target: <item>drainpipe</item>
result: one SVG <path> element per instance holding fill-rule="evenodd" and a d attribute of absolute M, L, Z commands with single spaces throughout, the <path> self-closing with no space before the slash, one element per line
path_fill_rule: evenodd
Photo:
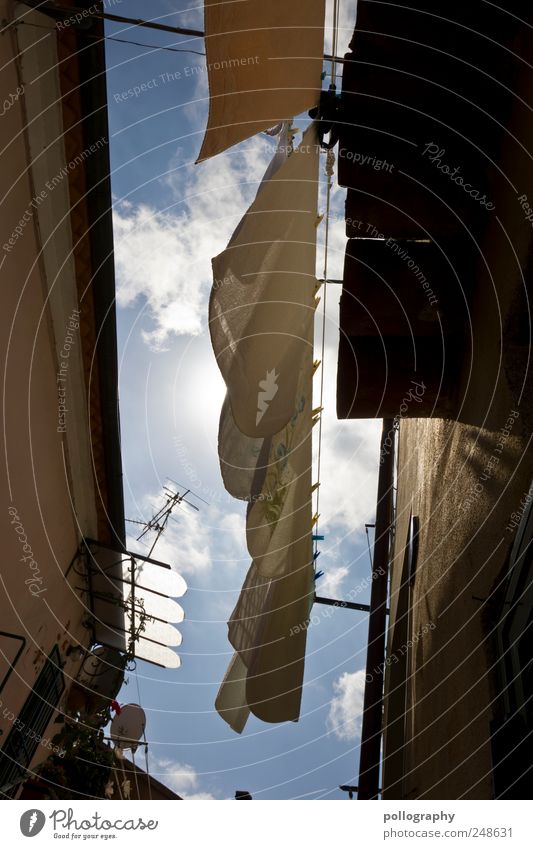
<path fill-rule="evenodd" d="M 359 768 L 358 799 L 377 799 L 379 795 L 383 708 L 384 665 L 386 638 L 390 535 L 393 503 L 394 459 L 394 419 L 383 419 L 380 453 L 372 581 L 369 622 L 365 685 Z M 384 444 L 388 437 L 393 446 Z"/>

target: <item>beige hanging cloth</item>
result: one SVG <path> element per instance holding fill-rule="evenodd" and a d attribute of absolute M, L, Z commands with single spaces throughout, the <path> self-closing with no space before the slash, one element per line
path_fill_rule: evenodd
<path fill-rule="evenodd" d="M 234 497 L 248 503 L 246 524 L 248 551 L 263 575 L 270 577 L 283 574 L 290 569 L 290 543 L 309 531 L 311 519 L 312 416 L 312 380 L 311 349 L 312 341 L 308 339 L 309 351 L 302 364 L 293 415 L 285 427 L 271 438 L 255 439 L 243 435 L 235 425 L 228 397 L 224 401 L 220 418 L 218 451 L 222 476 L 226 490 Z"/>
<path fill-rule="evenodd" d="M 299 558 L 301 554 L 300 541 L 307 537 L 310 551 L 311 545 L 312 503 L 311 499 L 312 477 L 312 363 L 313 343 L 311 326 L 302 363 L 294 401 L 294 412 L 286 426 L 271 438 L 270 449 L 261 494 L 251 499 L 247 515 L 246 530 L 248 550 L 261 576 L 270 578 L 288 574 L 301 565 Z"/>
<path fill-rule="evenodd" d="M 294 553 L 301 563 L 300 567 L 286 576 L 265 582 L 258 574 L 256 567 L 252 565 L 229 623 L 230 641 L 238 648 L 229 666 L 215 702 L 216 709 L 224 720 L 238 733 L 242 732 L 250 711 L 259 719 L 273 723 L 299 720 L 304 670 L 307 628 L 314 594 L 314 571 L 309 537 L 298 542 L 299 553 Z"/>
<path fill-rule="evenodd" d="M 218 712 L 235 731 L 242 732 L 250 709 L 258 718 L 268 722 L 296 721 L 299 717 L 304 668 L 307 625 L 314 592 L 314 570 L 312 548 L 311 466 L 312 392 L 312 341 L 310 337 L 301 366 L 293 416 L 284 430 L 273 437 L 261 494 L 250 503 L 247 519 L 247 543 L 256 553 L 228 625 L 229 640 L 236 651 L 215 702 Z"/>
<path fill-rule="evenodd" d="M 270 612 L 269 595 L 272 581 L 259 577 L 253 563 L 247 574 L 236 605 L 228 623 L 228 635 L 230 642 L 236 651 L 229 665 L 215 701 L 215 707 L 224 720 L 237 732 L 241 733 L 247 720 L 250 710 L 247 702 L 246 683 L 248 668 L 252 663 L 254 654 L 262 641 L 262 633 L 265 623 L 265 616 Z"/>
<path fill-rule="evenodd" d="M 299 371 L 314 317 L 317 199 L 319 151 L 315 128 L 312 124 L 304 135 L 301 143 L 269 179 L 261 185 L 255 200 L 237 228 L 226 250 L 213 260 L 214 282 L 209 305 L 209 325 L 214 352 L 226 384 L 235 424 L 242 433 L 253 438 L 267 437 L 279 432 L 293 416 Z"/>
<path fill-rule="evenodd" d="M 219 426 L 218 443 L 218 450 L 220 466 L 223 482 L 226 489 L 233 497 L 251 504 L 257 499 L 261 499 L 263 485 L 269 462 L 271 439 L 255 438 L 243 435 L 236 425 L 233 416 L 228 396 L 226 396 L 222 407 Z"/>
<path fill-rule="evenodd" d="M 210 303 L 210 329 L 213 347 L 228 389 L 221 415 L 219 431 L 219 456 L 225 486 L 235 497 L 248 500 L 247 537 L 253 560 L 229 624 L 229 639 L 235 651 L 216 699 L 216 709 L 235 731 L 242 732 L 250 711 L 266 722 L 295 721 L 299 718 L 304 667 L 307 626 L 314 593 L 314 570 L 312 552 L 311 470 L 312 388 L 313 358 L 312 351 L 316 280 L 315 274 L 318 179 L 318 150 L 315 127 L 311 126 L 287 160 L 277 153 L 257 193 L 256 199 L 238 226 L 225 252 L 213 260 L 214 281 Z"/>
<path fill-rule="evenodd" d="M 221 473 L 226 490 L 237 499 L 253 503 L 256 497 L 260 497 L 270 453 L 270 439 L 257 438 L 245 436 L 237 427 L 234 420 L 228 394 L 222 406 L 219 424 L 218 449 Z M 278 145 L 275 154 L 267 168 L 257 192 L 265 185 L 284 162 L 292 148 L 292 132 L 290 120 L 270 129 L 267 134 L 271 136 L 278 136 Z M 243 222 L 244 218 L 239 224 L 232 237 L 234 240 Z"/>
<path fill-rule="evenodd" d="M 229 665 L 215 701 L 215 708 L 219 714 L 235 732 L 242 733 L 250 714 L 250 710 L 246 701 L 246 683 L 247 669 L 238 653 L 235 653 Z"/>
<path fill-rule="evenodd" d="M 272 580 L 269 609 L 265 613 L 262 640 L 255 650 L 248 671 L 246 682 L 246 701 L 252 713 L 262 721 L 274 723 L 298 720 L 300 714 L 304 669 L 307 628 L 314 595 L 314 567 L 308 560 L 308 539 L 302 539 L 295 544 L 300 550 L 300 554 L 296 556 L 302 565 L 286 576 Z"/>
<path fill-rule="evenodd" d="M 323 63 L 325 0 L 206 0 L 204 7 L 204 21 L 206 56 L 209 90 L 209 112 L 207 126 L 198 161 L 208 158 L 276 124 L 308 110 L 317 104 L 320 96 Z"/>

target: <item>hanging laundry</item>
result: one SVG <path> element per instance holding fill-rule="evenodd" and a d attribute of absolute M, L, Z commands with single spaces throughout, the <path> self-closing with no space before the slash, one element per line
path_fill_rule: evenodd
<path fill-rule="evenodd" d="M 236 651 L 219 691 L 215 704 L 217 711 L 234 730 L 240 733 L 243 729 L 250 711 L 257 717 L 267 722 L 297 721 L 299 717 L 304 668 L 307 627 L 314 596 L 314 569 L 310 562 L 306 562 L 307 541 L 302 539 L 301 567 L 289 575 L 271 580 L 262 578 L 258 573 L 256 566 L 252 564 L 229 622 L 229 638 Z"/>
<path fill-rule="evenodd" d="M 243 140 L 268 129 L 277 123 L 306 111 L 317 104 L 320 97 L 323 60 L 325 0 L 246 0 L 206 0 L 204 7 L 204 20 L 206 59 L 209 89 L 209 110 L 207 126 L 198 162 L 223 151 Z"/>
<path fill-rule="evenodd" d="M 310 126 L 298 147 L 291 152 L 292 129 L 288 121 L 281 129 L 276 153 L 266 172 L 253 204 L 237 227 L 225 252 L 213 260 L 214 281 L 210 300 L 209 321 L 212 343 L 227 389 L 219 424 L 219 459 L 225 487 L 233 496 L 248 502 L 246 536 L 252 563 L 228 625 L 228 638 L 235 651 L 215 701 L 217 711 L 235 731 L 242 732 L 250 712 L 266 722 L 296 721 L 299 717 L 304 665 L 307 625 L 314 596 L 314 567 L 312 540 L 312 454 L 311 435 L 313 420 L 312 383 L 315 366 L 313 359 L 313 330 L 318 282 L 315 275 L 318 178 L 318 148 L 315 127 Z"/>
<path fill-rule="evenodd" d="M 265 614 L 261 641 L 254 652 L 246 680 L 246 692 L 247 702 L 253 714 L 264 721 L 273 723 L 299 720 L 304 670 L 307 627 L 314 598 L 314 570 L 311 563 L 307 561 L 307 540 L 303 538 L 300 543 L 303 549 L 299 558 L 302 566 L 284 577 L 272 579 L 269 597 L 269 607 Z"/>
<path fill-rule="evenodd" d="M 250 503 L 247 514 L 246 532 L 248 549 L 260 574 L 265 577 L 276 577 L 288 574 L 302 567 L 312 556 L 311 526 L 312 516 L 312 363 L 313 359 L 312 342 L 312 325 L 310 325 L 294 400 L 293 414 L 285 427 L 271 439 L 270 452 L 261 494 Z"/>
<path fill-rule="evenodd" d="M 228 638 L 235 651 L 215 701 L 217 711 L 236 732 L 242 732 L 250 712 L 266 722 L 296 721 L 299 716 L 304 667 L 307 626 L 314 594 L 315 570 L 312 545 L 312 426 L 314 413 L 312 395 L 315 294 L 319 286 L 315 278 L 318 153 L 315 130 L 311 126 L 297 148 L 280 163 L 282 140 L 252 205 L 234 233 L 227 250 L 213 261 L 214 282 L 210 306 L 210 327 L 214 350 L 229 390 L 221 412 L 219 431 L 219 457 L 225 487 L 236 497 L 247 501 L 247 545 L 253 561 L 228 624 Z"/>
<path fill-rule="evenodd" d="M 250 503 L 247 516 L 247 536 L 249 549 L 255 558 L 248 572 L 235 608 L 228 623 L 228 637 L 236 652 L 225 675 L 215 705 L 222 718 L 238 733 L 242 732 L 250 711 L 266 722 L 296 721 L 299 715 L 303 677 L 307 628 L 314 592 L 314 566 L 311 535 L 311 418 L 312 350 L 310 344 L 301 370 L 299 386 L 305 395 L 296 394 L 296 413 L 285 429 L 268 441 L 271 445 L 269 459 L 260 496 Z"/>
<path fill-rule="evenodd" d="M 302 564 L 293 562 L 292 542 L 310 534 L 312 509 L 311 496 L 314 488 L 311 484 L 312 461 L 311 420 L 312 398 L 312 339 L 309 333 L 308 345 L 302 364 L 294 402 L 294 411 L 289 423 L 276 435 L 263 439 L 254 439 L 243 435 L 236 426 L 227 396 L 222 408 L 219 431 L 219 458 L 224 485 L 233 496 L 248 503 L 247 520 L 247 537 L 248 549 L 261 574 L 267 577 L 283 575 Z"/>
<path fill-rule="evenodd" d="M 260 495 L 266 471 L 270 449 L 270 439 L 244 436 L 235 423 L 228 394 L 222 407 L 219 424 L 218 449 L 221 472 L 225 488 L 234 498 L 250 502 Z M 266 131 L 269 135 L 274 135 L 278 137 L 276 153 L 269 164 L 258 189 L 258 193 L 285 161 L 292 141 L 291 121 L 279 123 L 276 127 Z M 242 219 L 232 235 L 230 242 L 236 239 L 245 219 Z"/>
<path fill-rule="evenodd" d="M 292 417 L 300 367 L 313 321 L 315 308 L 316 217 L 317 213 L 318 151 L 315 128 L 311 126 L 305 133 L 301 143 L 266 182 L 262 183 L 255 200 L 237 228 L 226 250 L 212 261 L 214 279 L 209 308 L 209 326 L 215 355 L 226 384 L 235 424 L 242 433 L 253 438 L 270 436 L 280 431 Z"/>
<path fill-rule="evenodd" d="M 226 395 L 221 412 L 219 425 L 218 444 L 218 450 L 221 473 L 225 488 L 234 498 L 251 503 L 260 498 L 267 469 L 270 454 L 271 438 L 254 438 L 243 435 L 236 425 L 234 420 L 228 395 Z"/>
<path fill-rule="evenodd" d="M 237 651 L 229 664 L 215 701 L 215 708 L 219 714 L 235 732 L 242 733 L 250 714 L 250 709 L 247 702 L 246 689 L 247 668 Z"/>

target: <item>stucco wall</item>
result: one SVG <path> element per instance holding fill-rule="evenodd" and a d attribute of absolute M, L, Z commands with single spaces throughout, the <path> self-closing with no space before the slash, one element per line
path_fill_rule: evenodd
<path fill-rule="evenodd" d="M 0 593 L 3 630 L 24 637 L 26 643 L 23 652 L 0 695 L 0 746 L 12 728 L 11 713 L 17 716 L 47 655 L 57 642 L 63 653 L 67 683 L 80 664 L 64 656 L 68 643 L 88 642 L 88 632 L 81 626 L 84 610 L 79 590 L 81 580 L 71 570 L 68 581 L 64 576 L 83 535 L 95 535 L 94 495 L 91 472 L 89 434 L 84 403 L 85 393 L 76 325 L 76 289 L 72 261 L 67 178 L 51 189 L 45 183 L 65 164 L 60 131 L 60 107 L 54 57 L 54 39 L 48 36 L 38 48 L 31 48 L 23 62 L 14 60 L 21 48 L 19 28 L 0 38 L 1 89 L 5 112 L 2 120 L 7 144 L 1 155 L 0 182 L 2 202 L 2 231 L 0 241 L 0 272 L 2 280 L 2 308 L 0 312 L 0 358 L 3 390 L 0 517 L 3 545 Z M 2 679 L 13 656 L 14 641 L 0 637 L 0 647 L 8 656 L 2 659 Z M 52 69 L 37 84 L 31 70 L 43 63 Z M 13 3 L 0 2 L 0 18 L 9 18 L 13 13 Z M 39 746 L 34 763 L 47 757 L 49 749 Z M 32 17 L 52 27 L 51 19 L 32 13 Z M 42 30 L 34 29 L 30 40 L 43 36 Z M 44 733 L 49 738 L 60 727 L 55 725 Z M 24 38 L 30 38 L 31 27 L 25 27 Z M 59 380 L 62 361 L 65 381 Z M 58 388 L 65 388 L 65 395 L 59 396 Z M 45 152 L 47 140 L 54 144 Z M 58 407 L 63 399 L 66 412 Z"/>

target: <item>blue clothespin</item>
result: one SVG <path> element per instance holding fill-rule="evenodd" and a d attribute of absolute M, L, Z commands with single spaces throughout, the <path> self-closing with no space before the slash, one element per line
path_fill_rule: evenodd
<path fill-rule="evenodd" d="M 323 571 L 318 571 L 317 573 L 316 571 L 314 578 L 315 582 L 321 577 L 325 574 L 324 573 Z"/>
<path fill-rule="evenodd" d="M 324 535 L 313 535 L 312 538 L 313 541 L 322 541 L 325 539 Z"/>
<path fill-rule="evenodd" d="M 315 551 L 313 555 L 313 560 L 316 561 L 321 552 L 319 551 Z"/>

